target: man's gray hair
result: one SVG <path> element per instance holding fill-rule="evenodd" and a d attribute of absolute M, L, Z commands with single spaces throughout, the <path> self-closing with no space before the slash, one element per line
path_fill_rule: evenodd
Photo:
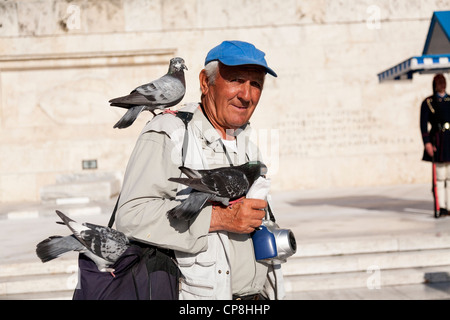
<path fill-rule="evenodd" d="M 209 84 L 214 85 L 217 75 L 219 71 L 219 61 L 217 60 L 212 60 L 214 61 L 210 61 L 204 68 Z"/>
<path fill-rule="evenodd" d="M 209 82 L 212 86 L 214 84 L 219 70 L 219 61 L 217 60 L 213 60 L 206 65 L 204 69 Z"/>

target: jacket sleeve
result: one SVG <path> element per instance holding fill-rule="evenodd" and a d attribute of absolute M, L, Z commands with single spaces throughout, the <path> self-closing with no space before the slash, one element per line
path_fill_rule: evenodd
<path fill-rule="evenodd" d="M 167 215 L 167 211 L 181 203 L 175 199 L 177 188 L 177 183 L 168 181 L 168 177 L 180 177 L 181 155 L 168 135 L 162 132 L 149 131 L 141 134 L 130 158 L 125 175 L 117 212 L 116 225 L 117 229 L 123 232 L 129 237 L 141 242 L 145 242 L 165 248 L 191 253 L 201 252 L 207 249 L 207 235 L 209 231 L 211 215 L 211 206 L 205 207 L 200 213 L 195 220 L 190 222 L 174 220 L 170 220 Z"/>

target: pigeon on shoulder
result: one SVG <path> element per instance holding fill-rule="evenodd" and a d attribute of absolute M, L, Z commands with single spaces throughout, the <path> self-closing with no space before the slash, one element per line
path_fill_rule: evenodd
<path fill-rule="evenodd" d="M 119 107 L 128 109 L 121 119 L 113 127 L 121 129 L 131 126 L 138 116 L 143 110 L 147 110 L 155 115 L 155 110 L 168 108 L 177 104 L 183 99 L 186 89 L 184 69 L 188 70 L 183 59 L 179 57 L 175 57 L 170 60 L 168 72 L 162 77 L 151 82 L 140 86 L 136 88 L 128 95 L 109 100 L 110 106 Z"/>
<path fill-rule="evenodd" d="M 127 249 L 130 245 L 128 238 L 123 233 L 108 227 L 101 226 L 89 223 L 85 223 L 81 224 L 71 219 L 57 209 L 56 212 L 66 226 L 71 230 L 73 234 L 65 237 L 59 236 L 52 236 L 44 240 L 37 244 L 36 251 L 37 256 L 44 262 L 50 261 L 58 257 L 62 254 L 71 251 L 76 251 L 84 254 L 96 263 L 99 270 L 103 272 L 113 272 L 114 270 L 110 267 Z"/>
<path fill-rule="evenodd" d="M 195 217 L 201 210 L 207 201 L 214 201 L 219 202 L 228 207 L 230 201 L 240 198 L 246 195 L 249 189 L 256 180 L 267 173 L 267 167 L 261 161 L 251 161 L 239 166 L 223 167 L 207 170 L 196 170 L 185 167 L 179 168 L 188 178 L 169 178 L 169 181 L 177 182 L 185 185 L 193 189 L 187 198 L 179 205 L 168 211 L 168 216 L 175 219 L 189 220 Z"/>

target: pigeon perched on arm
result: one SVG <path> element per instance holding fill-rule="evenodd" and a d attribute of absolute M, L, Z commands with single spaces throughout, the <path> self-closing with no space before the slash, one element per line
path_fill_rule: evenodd
<path fill-rule="evenodd" d="M 99 270 L 105 272 L 113 272 L 113 268 L 109 268 L 123 253 L 130 246 L 128 238 L 122 232 L 106 227 L 88 223 L 80 224 L 69 218 L 57 209 L 56 212 L 63 222 L 74 234 L 65 237 L 57 236 L 53 236 L 46 239 L 37 244 L 36 253 L 43 263 L 55 259 L 65 252 L 76 251 L 84 254 L 96 263 Z"/>
<path fill-rule="evenodd" d="M 229 201 L 237 199 L 245 195 L 255 180 L 267 173 L 267 168 L 261 161 L 251 161 L 239 166 L 224 167 L 208 170 L 196 170 L 185 167 L 179 168 L 188 178 L 169 178 L 169 181 L 177 182 L 183 184 L 192 188 L 193 190 L 185 200 L 179 205 L 168 211 L 168 216 L 177 219 L 189 220 L 199 213 L 207 201 L 215 201 L 220 202 L 224 205 L 229 205 Z"/>
<path fill-rule="evenodd" d="M 133 90 L 129 95 L 109 100 L 110 106 L 120 107 L 128 109 L 124 115 L 114 126 L 114 128 L 124 128 L 129 127 L 143 110 L 147 110 L 151 112 L 155 115 L 155 110 L 168 108 L 177 104 L 182 100 L 185 94 L 185 78 L 183 70 L 187 68 L 183 59 L 179 57 L 171 59 L 167 74 L 158 79 L 146 84 L 140 86 Z"/>

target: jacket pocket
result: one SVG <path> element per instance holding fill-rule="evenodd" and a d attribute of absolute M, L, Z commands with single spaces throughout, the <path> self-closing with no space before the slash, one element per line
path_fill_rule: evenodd
<path fill-rule="evenodd" d="M 208 250 L 195 254 L 185 253 L 176 251 L 176 256 L 178 265 L 182 274 L 180 281 L 181 286 L 180 299 L 212 299 L 215 297 L 217 288 L 222 286 L 218 282 L 216 268 L 225 257 L 218 261 L 218 253 L 223 251 L 220 240 L 217 235 L 211 234 L 208 237 Z"/>
<path fill-rule="evenodd" d="M 196 265 L 203 267 L 210 267 L 216 264 L 216 261 L 213 260 L 209 257 L 201 256 L 203 255 L 185 257 L 181 257 L 177 254 L 177 261 L 180 268 L 190 268 Z"/>
<path fill-rule="evenodd" d="M 205 281 L 200 281 L 197 279 L 191 279 L 181 278 L 180 281 L 180 297 L 179 295 L 180 300 L 208 299 L 212 298 L 214 290 L 214 286 L 209 283 Z"/>
<path fill-rule="evenodd" d="M 181 252 L 177 251 L 175 252 L 177 261 L 180 267 L 184 267 L 189 268 L 196 265 L 203 267 L 209 267 L 215 264 L 217 259 L 217 251 L 222 249 L 219 245 L 218 239 L 217 235 L 208 234 L 208 250 L 194 254 L 190 253 Z"/>

